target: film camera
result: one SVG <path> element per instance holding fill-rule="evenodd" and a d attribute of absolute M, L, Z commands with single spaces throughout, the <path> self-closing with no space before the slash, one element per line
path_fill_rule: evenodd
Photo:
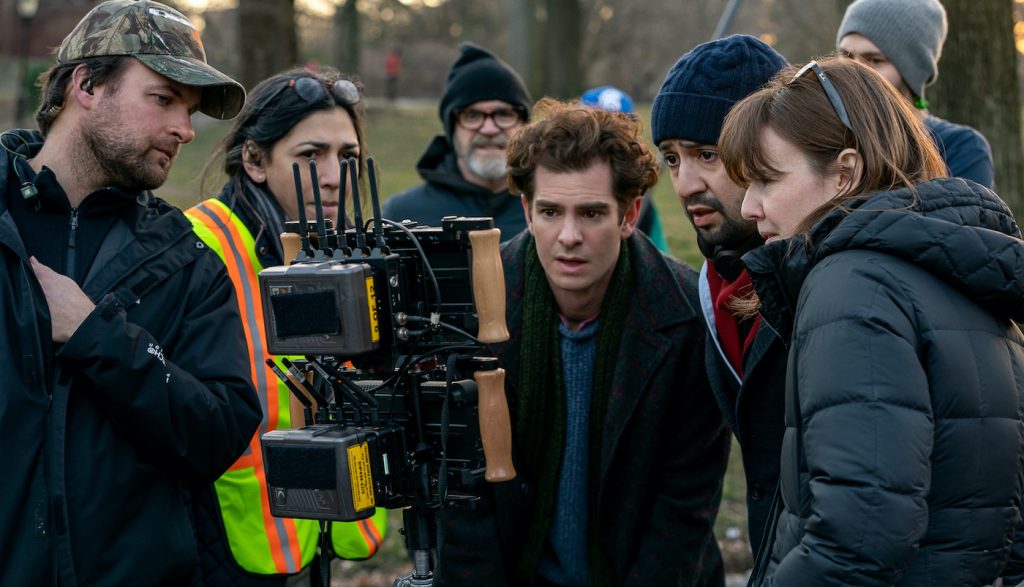
<path fill-rule="evenodd" d="M 315 229 L 306 219 L 299 164 L 293 164 L 299 220 L 287 223 L 282 239 L 291 265 L 267 268 L 259 274 L 268 351 L 293 357 L 266 361 L 301 404 L 305 427 L 270 431 L 261 437 L 271 512 L 274 516 L 350 522 L 372 516 L 376 507 L 403 508 L 406 544 L 414 560 L 414 572 L 395 581 L 397 585 L 430 585 L 438 512 L 455 501 L 472 500 L 483 483 L 513 479 L 509 417 L 504 391 L 504 372 L 483 345 L 506 340 L 504 281 L 498 249 L 499 233 L 490 218 L 444 218 L 440 227 L 426 227 L 382 219 L 372 159 L 368 162 L 373 221 L 363 224 L 354 159 L 342 162 L 342 194 L 351 176 L 354 227 L 337 231 L 322 214 L 315 162 L 309 162 L 316 213 Z"/>

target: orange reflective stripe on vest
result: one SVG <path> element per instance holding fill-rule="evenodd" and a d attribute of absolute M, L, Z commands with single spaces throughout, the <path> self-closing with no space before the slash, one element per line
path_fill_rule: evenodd
<path fill-rule="evenodd" d="M 265 364 L 266 357 L 279 359 L 268 354 L 265 347 L 262 304 L 257 275 L 263 267 L 255 254 L 255 241 L 245 224 L 221 201 L 210 199 L 186 211 L 198 236 L 222 258 L 234 286 L 250 355 L 251 375 L 264 409 L 264 420 L 246 451 L 214 485 L 221 511 L 230 552 L 240 567 L 250 573 L 267 575 L 296 573 L 308 564 L 314 556 L 319 535 L 318 523 L 312 520 L 271 517 L 259 439 L 265 431 L 290 426 L 288 390 Z M 370 519 L 352 523 L 332 523 L 331 535 L 333 550 L 342 558 L 359 559 L 371 557 L 377 551 L 387 531 L 387 511 L 380 507 Z"/>
<path fill-rule="evenodd" d="M 208 229 L 201 237 L 213 237 L 217 243 L 207 243 L 222 257 L 235 289 L 250 358 L 252 381 L 258 392 L 264 413 L 264 419 L 245 452 L 228 471 L 243 474 L 249 470 L 258 487 L 262 524 L 275 574 L 288 574 L 298 572 L 307 561 L 312 559 L 312 551 L 303 555 L 293 519 L 272 517 L 270 511 L 259 439 L 264 432 L 277 428 L 280 414 L 281 385 L 265 362 L 267 355 L 265 349 L 262 308 L 257 276 L 262 267 L 253 254 L 254 242 L 244 224 L 219 200 L 208 200 L 187 211 L 187 215 Z M 252 554 L 240 556 L 233 547 L 232 551 L 239 565 L 252 572 L 267 572 L 266 559 L 246 561 Z M 222 507 L 226 501 L 221 497 Z M 231 523 L 225 518 L 225 525 Z"/>

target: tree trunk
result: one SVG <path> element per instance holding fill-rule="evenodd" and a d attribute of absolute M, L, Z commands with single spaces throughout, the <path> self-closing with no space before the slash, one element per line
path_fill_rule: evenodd
<path fill-rule="evenodd" d="M 337 7 L 335 14 L 335 25 L 334 62 L 346 75 L 358 75 L 361 61 L 360 20 L 356 0 L 346 0 L 343 4 Z"/>
<path fill-rule="evenodd" d="M 239 35 L 240 52 L 242 56 L 241 63 L 240 81 L 248 90 L 269 76 L 298 64 L 298 54 L 294 15 L 294 0 L 246 0 L 238 2 Z"/>
<path fill-rule="evenodd" d="M 974 127 L 986 137 L 992 149 L 997 193 L 1010 205 L 1019 221 L 1024 220 L 1024 148 L 1022 143 L 1021 102 L 1016 70 L 1017 58 L 1013 35 L 1013 0 L 943 0 L 949 23 L 949 35 L 942 54 L 938 81 L 927 93 L 935 114 L 951 121 Z"/>
<path fill-rule="evenodd" d="M 522 0 L 520 3 L 527 20 L 527 27 L 526 36 L 524 40 L 526 49 L 526 68 L 519 71 L 531 93 L 535 101 L 547 93 L 548 81 L 547 54 L 549 46 L 547 40 L 548 22 L 546 4 L 544 0 Z"/>
<path fill-rule="evenodd" d="M 545 35 L 549 50 L 545 57 L 548 72 L 547 89 L 550 94 L 563 99 L 577 98 L 583 90 L 580 61 L 582 45 L 581 31 L 582 27 L 582 11 L 580 0 L 547 0 L 547 9 L 548 21 Z"/>

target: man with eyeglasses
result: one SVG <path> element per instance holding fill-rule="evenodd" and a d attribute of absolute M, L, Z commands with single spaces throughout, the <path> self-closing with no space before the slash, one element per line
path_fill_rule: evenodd
<path fill-rule="evenodd" d="M 982 134 L 971 127 L 950 122 L 929 113 L 924 90 L 938 78 L 938 64 L 948 29 L 945 9 L 938 0 L 858 0 L 848 7 L 839 28 L 836 40 L 839 53 L 873 68 L 895 87 L 914 107 L 914 111 L 930 133 L 952 176 L 969 179 L 993 190 L 994 172 L 990 146 Z"/>
<path fill-rule="evenodd" d="M 510 239 L 527 226 L 517 199 L 508 192 L 505 153 L 512 132 L 527 121 L 532 100 L 521 78 L 505 63 L 483 48 L 467 43 L 461 46 L 459 56 L 449 70 L 446 87 L 438 109 L 446 134 L 436 136 L 418 162 L 417 169 L 425 183 L 390 197 L 383 204 L 383 216 L 395 220 L 411 219 L 425 225 L 439 226 L 442 217 L 450 215 L 492 217 L 503 241 Z"/>
<path fill-rule="evenodd" d="M 699 276 L 700 307 L 708 329 L 704 365 L 719 407 L 739 443 L 747 485 L 748 537 L 755 557 L 770 521 L 773 497 L 778 483 L 781 446 L 784 431 L 783 410 L 786 352 L 780 336 L 756 316 L 745 315 L 733 303 L 751 289 L 750 279 L 741 261 L 742 255 L 763 244 L 755 224 L 742 218 L 740 209 L 746 189 L 733 183 L 718 155 L 718 141 L 725 116 L 734 104 L 760 88 L 786 65 L 786 60 L 763 41 L 748 35 L 735 35 L 699 45 L 681 57 L 668 73 L 653 103 L 651 127 L 654 144 L 659 148 L 684 212 L 695 228 L 697 244 L 706 259 Z"/>
<path fill-rule="evenodd" d="M 41 77 L 42 101 L 35 117 L 41 132 L 18 130 L 0 134 L 0 363 L 0 462 L 4 490 L 0 495 L 0 585 L 190 585 L 198 561 L 185 488 L 190 482 L 212 482 L 242 454 L 261 419 L 261 407 L 250 380 L 242 324 L 226 267 L 198 238 L 181 212 L 151 193 L 165 181 L 181 145 L 195 138 L 190 116 L 197 110 L 219 119 L 233 118 L 245 102 L 243 86 L 209 65 L 196 28 L 181 12 L 153 1 L 110 0 L 94 7 L 62 42 L 54 66 Z"/>

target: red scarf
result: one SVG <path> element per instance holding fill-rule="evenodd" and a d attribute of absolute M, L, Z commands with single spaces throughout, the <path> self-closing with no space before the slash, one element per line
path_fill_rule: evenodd
<path fill-rule="evenodd" d="M 712 262 L 708 261 L 707 275 L 719 342 L 727 358 L 741 379 L 743 378 L 743 357 L 753 341 L 761 319 L 759 314 L 755 319 L 741 345 L 739 321 L 728 306 L 734 297 L 742 297 L 752 285 L 749 273 L 745 270 L 732 282 L 725 281 L 714 268 Z"/>

